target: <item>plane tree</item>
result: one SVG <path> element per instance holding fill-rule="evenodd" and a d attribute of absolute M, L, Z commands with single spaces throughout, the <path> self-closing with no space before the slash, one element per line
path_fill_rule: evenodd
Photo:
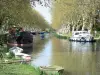
<path fill-rule="evenodd" d="M 66 26 L 70 26 L 70 31 L 75 30 L 88 30 L 93 31 L 98 29 L 99 28 L 100 28 L 99 26 L 100 22 L 99 23 L 100 19 L 99 20 L 100 16 L 100 10 L 99 12 L 100 8 L 100 1 L 98 0 L 57 0 L 53 2 L 53 10 L 52 14 L 53 16 L 52 23 L 53 21 L 52 26 L 52 27 L 56 28 L 60 28 L 60 25 L 61 27 L 64 23 Z"/>

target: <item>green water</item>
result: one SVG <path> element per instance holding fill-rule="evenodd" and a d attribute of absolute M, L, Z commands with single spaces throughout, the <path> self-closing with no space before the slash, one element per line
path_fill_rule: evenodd
<path fill-rule="evenodd" d="M 34 39 L 33 49 L 32 56 L 33 58 L 32 65 L 40 66 L 55 65 L 61 66 L 64 67 L 65 72 L 64 70 L 65 75 L 100 75 L 100 45 L 99 41 L 94 43 L 90 43 L 76 42 L 71 42 L 67 40 L 61 39 L 55 38 L 57 37 L 50 36 L 44 39 L 41 39 L 40 36 L 35 36 Z"/>

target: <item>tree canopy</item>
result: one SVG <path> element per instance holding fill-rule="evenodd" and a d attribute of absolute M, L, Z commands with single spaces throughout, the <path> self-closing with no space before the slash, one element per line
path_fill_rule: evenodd
<path fill-rule="evenodd" d="M 14 25 L 17 26 L 29 27 L 29 28 L 33 27 L 37 27 L 42 29 L 48 27 L 49 27 L 49 26 L 45 19 L 35 10 L 31 7 L 30 0 L 0 0 L 0 28 L 4 28 L 7 29 L 9 27 Z"/>
<path fill-rule="evenodd" d="M 100 21 L 99 23 L 100 19 L 100 0 L 55 0 L 57 1 L 53 1 L 53 9 L 52 16 L 53 14 L 52 23 L 53 23 L 52 25 L 53 29 L 54 27 L 55 29 L 60 27 L 60 26 L 64 24 L 68 26 L 70 25 L 70 30 L 86 30 L 84 29 L 91 30 L 97 30 L 99 28 L 100 30 L 100 25 L 99 27 Z"/>

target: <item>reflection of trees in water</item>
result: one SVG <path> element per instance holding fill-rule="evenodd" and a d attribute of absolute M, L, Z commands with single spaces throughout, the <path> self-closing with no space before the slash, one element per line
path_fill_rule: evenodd
<path fill-rule="evenodd" d="M 70 41 L 65 39 L 61 39 L 60 41 L 62 46 L 64 50 L 65 51 L 70 52 L 68 51 L 72 51 L 72 48 L 70 44 L 72 43 Z"/>
<path fill-rule="evenodd" d="M 64 70 L 70 74 L 68 75 L 84 75 L 88 73 L 90 75 L 95 75 L 96 73 L 96 63 L 97 65 L 96 60 L 96 52 L 92 50 L 96 49 L 95 48 L 95 45 L 93 44 L 88 44 L 90 43 L 84 44 L 86 43 L 82 44 L 84 43 L 79 43 L 77 44 L 69 42 L 66 40 L 61 40 L 54 38 L 52 42 L 53 46 L 53 48 L 52 53 L 53 51 L 52 58 L 52 64 L 62 66 L 66 69 Z M 72 51 L 69 50 L 72 49 Z"/>
<path fill-rule="evenodd" d="M 96 54 L 96 71 L 100 73 L 100 40 L 96 42 L 96 52 L 95 50 Z M 99 73 L 99 75 L 100 75 L 100 74 Z"/>
<path fill-rule="evenodd" d="M 100 72 L 100 51 L 97 51 L 96 54 L 96 71 L 99 72 Z M 100 75 L 100 74 L 99 73 L 99 75 Z"/>
<path fill-rule="evenodd" d="M 34 36 L 33 41 L 33 55 L 37 55 L 37 53 L 41 53 L 41 52 L 43 49 L 48 40 L 49 39 L 43 39 L 43 40 L 39 37 L 41 36 Z"/>
<path fill-rule="evenodd" d="M 100 71 L 96 69 L 100 69 L 100 68 L 99 64 L 100 66 L 99 57 L 100 56 L 99 54 L 100 52 L 98 51 L 97 53 L 96 49 L 97 50 L 96 46 L 97 48 L 98 43 L 92 43 L 94 44 L 89 43 L 91 44 L 87 43 L 86 44 L 84 43 L 75 43 L 77 44 L 68 41 L 66 40 L 58 39 L 54 37 L 53 37 L 51 41 L 52 41 L 52 51 L 51 58 L 47 60 L 50 60 L 50 62 L 44 61 L 51 64 L 52 65 L 57 65 L 61 66 L 65 68 L 65 73 L 68 75 L 87 75 L 85 74 L 92 75 L 96 75 L 96 71 Z M 35 59 L 36 63 L 37 63 L 44 60 L 41 60 L 41 56 L 43 59 L 44 59 L 46 55 L 44 53 L 43 58 L 41 55 L 41 53 L 45 50 L 43 50 L 45 46 L 47 41 L 48 41 L 47 39 L 43 40 L 39 39 L 41 38 L 36 36 L 34 40 L 34 47 L 33 52 L 34 58 L 37 57 L 36 60 L 37 58 L 37 62 Z M 39 54 L 40 56 L 38 56 Z M 40 57 L 40 59 L 38 58 Z"/>
<path fill-rule="evenodd" d="M 83 52 L 92 51 L 94 50 L 94 43 L 84 42 L 71 42 L 71 44 L 73 51 L 83 51 L 81 52 L 85 51 Z"/>

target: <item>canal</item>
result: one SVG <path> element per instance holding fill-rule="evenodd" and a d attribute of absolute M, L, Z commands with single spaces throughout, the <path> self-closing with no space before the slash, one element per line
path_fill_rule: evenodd
<path fill-rule="evenodd" d="M 33 60 L 31 63 L 32 65 L 39 66 L 56 65 L 64 67 L 65 73 L 65 75 L 100 75 L 100 43 L 99 41 L 94 43 L 90 43 L 78 42 L 71 42 L 65 39 L 60 39 L 50 35 L 45 36 L 45 38 L 41 38 L 40 35 L 38 36 L 34 36 L 34 41 L 32 53 L 31 53 Z"/>

